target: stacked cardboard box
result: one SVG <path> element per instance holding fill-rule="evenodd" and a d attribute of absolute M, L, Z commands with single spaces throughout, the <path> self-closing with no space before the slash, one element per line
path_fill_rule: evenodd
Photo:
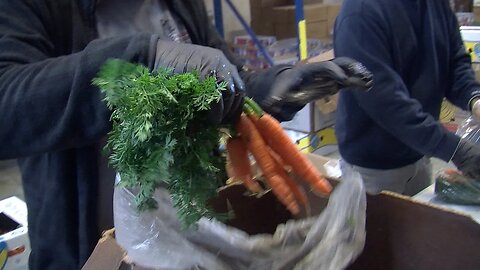
<path fill-rule="evenodd" d="M 273 24 L 270 18 L 268 18 L 268 13 L 273 7 L 293 4 L 293 0 L 250 0 L 250 11 L 252 20 L 251 21 L 251 26 L 254 30 L 256 34 L 263 35 L 273 35 L 274 31 Z"/>
<path fill-rule="evenodd" d="M 291 1 L 285 0 L 278 0 L 260 1 L 251 0 L 252 27 L 257 34 L 266 35 L 272 35 L 280 39 L 296 37 L 297 29 L 295 22 L 295 7 Z M 327 38 L 331 35 L 336 17 L 340 9 L 340 4 L 323 4 L 319 1 L 312 0 L 304 3 L 304 14 L 307 25 L 307 34 L 308 38 L 313 38 L 322 39 Z"/>
<path fill-rule="evenodd" d="M 307 34 L 308 38 L 314 38 L 321 39 L 329 37 L 331 35 L 334 25 L 335 20 L 340 8 L 340 5 L 332 4 L 312 4 L 304 6 L 304 14 L 307 25 Z M 295 23 L 295 6 L 291 5 L 287 6 L 280 6 L 272 8 L 270 17 L 273 22 L 274 34 L 279 39 L 295 37 L 297 32 L 297 29 Z"/>

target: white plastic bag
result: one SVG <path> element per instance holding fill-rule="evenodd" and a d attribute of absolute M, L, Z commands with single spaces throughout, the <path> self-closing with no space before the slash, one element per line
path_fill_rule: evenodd
<path fill-rule="evenodd" d="M 274 235 L 260 235 L 250 236 L 244 232 L 214 220 L 200 219 L 197 228 L 182 232 L 168 193 L 162 189 L 157 190 L 155 197 L 160 207 L 154 211 L 138 213 L 133 205 L 134 194 L 128 190 L 120 187 L 115 188 L 114 207 L 116 234 L 117 241 L 127 252 L 130 259 L 138 265 L 154 269 L 206 269 L 210 270 L 223 269 L 253 269 L 257 270 L 262 269 L 308 269 L 337 270 L 346 268 L 363 250 L 365 239 L 365 227 L 366 199 L 364 187 L 360 175 L 349 168 L 343 168 L 343 179 L 333 192 L 326 207 L 319 216 L 301 220 L 291 220 L 285 224 L 279 225 Z"/>
<path fill-rule="evenodd" d="M 459 136 L 463 139 L 471 142 L 476 144 L 480 144 L 480 122 L 471 116 L 461 123 L 456 133 Z"/>

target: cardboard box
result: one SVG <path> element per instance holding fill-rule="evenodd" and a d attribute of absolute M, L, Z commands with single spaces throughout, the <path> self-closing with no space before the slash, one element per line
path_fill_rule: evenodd
<path fill-rule="evenodd" d="M 472 63 L 472 67 L 475 73 L 475 75 L 476 79 L 480 81 L 480 63 Z"/>
<path fill-rule="evenodd" d="M 469 270 L 478 270 L 480 265 L 480 225 L 467 216 L 428 204 L 419 202 L 407 197 L 388 192 L 377 195 L 367 195 L 366 236 L 366 242 L 364 250 L 359 257 L 348 269 L 353 270 L 396 270 L 417 270 L 421 269 L 450 270 L 456 269 Z M 243 196 L 242 186 L 237 186 L 230 191 L 233 197 L 242 199 L 244 203 L 237 202 L 240 210 L 233 225 L 252 234 L 261 233 L 272 233 L 278 224 L 290 219 L 288 212 L 282 212 L 271 206 L 273 197 L 264 201 L 254 203 L 252 198 Z M 92 255 L 83 268 L 85 270 L 112 269 L 142 269 L 129 262 L 127 255 L 117 244 L 112 233 L 108 232 L 98 243 Z M 308 155 L 311 160 L 319 169 L 323 170 L 323 166 L 329 159 L 313 155 Z M 319 213 L 327 203 L 326 199 L 315 197 L 316 203 L 310 205 L 315 206 L 314 213 Z M 228 208 L 226 200 L 223 207 L 221 202 L 220 207 Z"/>
<path fill-rule="evenodd" d="M 270 13 L 271 19 L 274 23 L 291 23 L 295 24 L 295 11 L 296 9 L 294 5 L 290 5 L 288 6 L 278 6 L 272 8 Z M 307 22 L 324 21 L 328 20 L 328 11 L 329 5 L 321 4 L 311 4 L 309 5 L 304 5 L 304 17 Z"/>
<path fill-rule="evenodd" d="M 275 35 L 278 39 L 297 37 L 297 27 L 295 23 L 295 7 L 293 1 L 257 1 L 251 0 L 251 26 L 257 34 L 266 35 Z M 307 34 L 308 38 L 324 38 L 329 36 L 332 31 L 335 19 L 340 9 L 341 4 L 322 4 L 321 1 L 308 1 L 304 3 L 304 14 L 307 25 Z"/>
<path fill-rule="evenodd" d="M 473 9 L 475 20 L 476 23 L 480 22 L 480 6 L 475 6 Z"/>
<path fill-rule="evenodd" d="M 317 56 L 313 57 L 310 58 L 306 60 L 306 63 L 312 63 L 326 61 L 332 60 L 335 56 L 334 53 L 334 49 L 327 51 Z"/>
<path fill-rule="evenodd" d="M 327 16 L 328 30 L 330 35 L 334 34 L 333 33 L 334 28 L 336 19 L 340 11 L 341 7 L 341 5 L 339 4 L 337 5 L 329 5 Z"/>
<path fill-rule="evenodd" d="M 480 263 L 480 225 L 470 217 L 453 211 L 426 203 L 419 202 L 410 198 L 393 193 L 386 192 L 376 196 L 367 196 L 367 215 L 366 226 L 367 234 L 365 247 L 363 252 L 353 265 L 347 269 L 352 270 L 381 270 L 388 269 L 415 270 L 422 269 L 451 270 L 455 269 L 470 270 L 479 269 Z"/>
<path fill-rule="evenodd" d="M 281 123 L 283 128 L 304 133 L 309 134 L 317 131 L 321 129 L 333 126 L 335 123 L 335 110 L 327 113 L 323 113 L 315 104 L 309 104 L 299 111 L 291 121 L 283 122 Z"/>
<path fill-rule="evenodd" d="M 317 39 L 322 39 L 326 38 L 330 36 L 330 34 L 327 21 L 318 21 L 316 22 L 309 22 L 306 24 L 307 36 L 308 38 Z M 275 36 L 279 39 L 286 39 L 296 37 L 297 33 L 296 28 L 292 27 L 292 23 L 277 23 L 273 25 L 274 29 Z"/>
<path fill-rule="evenodd" d="M 336 17 L 340 9 L 340 4 L 311 4 L 304 6 L 304 14 L 306 22 L 307 36 L 309 38 L 315 38 L 320 39 L 328 37 L 331 35 Z M 270 13 L 267 17 L 267 20 L 272 21 L 274 34 L 278 39 L 282 39 L 294 37 L 297 35 L 297 28 L 295 22 L 295 6 L 291 5 L 289 6 L 280 6 L 271 8 Z"/>
<path fill-rule="evenodd" d="M 255 33 L 259 35 L 274 35 L 274 29 L 272 21 L 268 19 L 268 13 L 271 8 L 276 6 L 289 5 L 293 4 L 293 0 L 250 0 L 250 12 L 252 20 L 250 24 Z"/>
<path fill-rule="evenodd" d="M 23 270 L 28 269 L 28 259 L 31 250 L 28 235 L 27 208 L 25 202 L 16 197 L 11 197 L 4 200 L 0 201 L 0 269 L 9 270 Z"/>

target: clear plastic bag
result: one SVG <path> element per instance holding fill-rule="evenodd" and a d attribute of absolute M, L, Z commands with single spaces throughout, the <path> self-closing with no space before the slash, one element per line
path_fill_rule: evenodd
<path fill-rule="evenodd" d="M 363 250 L 365 239 L 366 195 L 360 175 L 349 168 L 343 168 L 343 179 L 336 187 L 320 215 L 300 220 L 290 220 L 284 224 L 280 224 L 273 235 L 263 234 L 251 236 L 242 231 L 214 220 L 201 219 L 196 227 L 182 232 L 168 193 L 162 189 L 157 190 L 155 196 L 160 206 L 154 211 L 138 213 L 133 206 L 134 193 L 122 187 L 116 187 L 114 198 L 114 211 L 117 242 L 127 251 L 128 256 L 135 264 L 152 269 L 206 269 L 210 270 L 225 269 L 239 270 L 248 269 L 275 269 L 310 269 L 337 270 L 346 268 Z"/>
<path fill-rule="evenodd" d="M 435 192 L 440 199 L 447 202 L 459 204 L 465 204 L 480 205 L 480 179 L 469 179 L 462 175 L 458 172 L 453 170 L 443 170 L 436 175 L 435 188 Z M 471 117 L 462 122 L 456 134 L 462 138 L 462 139 L 470 141 L 477 144 L 480 144 L 480 122 Z"/>
<path fill-rule="evenodd" d="M 480 121 L 476 120 L 472 117 L 469 117 L 461 124 L 456 134 L 461 137 L 461 138 L 477 144 L 480 144 Z"/>

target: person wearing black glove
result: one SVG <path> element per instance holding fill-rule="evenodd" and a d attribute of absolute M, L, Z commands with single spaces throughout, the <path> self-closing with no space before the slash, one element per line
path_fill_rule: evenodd
<path fill-rule="evenodd" d="M 189 44 L 178 44 L 170 42 L 158 41 L 154 69 L 161 67 L 173 68 L 173 72 L 180 73 L 195 70 L 199 71 L 201 78 L 214 74 L 219 81 L 227 82 L 227 91 L 223 92 L 222 100 L 213 107 L 209 115 L 212 124 L 229 123 L 235 120 L 243 109 L 243 98 L 247 88 L 246 94 L 251 97 L 266 111 L 281 121 L 291 120 L 296 113 L 309 103 L 327 96 L 336 94 L 340 89 L 347 87 L 355 87 L 367 91 L 373 84 L 373 76 L 362 64 L 349 58 L 343 57 L 323 62 L 299 65 L 283 65 L 275 66 L 264 72 L 252 72 L 244 71 L 239 74 L 236 66 L 229 61 L 222 51 L 213 48 Z M 245 78 L 245 85 L 241 77 Z"/>
<path fill-rule="evenodd" d="M 281 111 L 286 107 L 299 107 L 311 100 L 337 91 L 349 82 L 348 68 L 335 61 L 311 65 L 274 67 L 266 72 L 246 72 L 212 26 L 202 0 L 58 0 L 54 2 L 42 0 L 22 0 L 16 1 L 0 0 L 0 89 L 0 159 L 18 159 L 28 211 L 29 234 L 31 249 L 29 270 L 81 269 L 95 246 L 102 231 L 113 227 L 112 195 L 115 172 L 107 167 L 107 158 L 101 154 L 110 126 L 111 111 L 104 105 L 102 93 L 90 83 L 106 60 L 115 58 L 145 65 L 153 71 L 159 67 L 170 68 L 175 72 L 198 70 L 203 77 L 212 74 L 216 75 L 219 81 L 227 82 L 229 88 L 222 93 L 222 98 L 211 110 L 206 124 L 233 123 L 241 113 L 246 91 L 271 111 Z M 287 113 L 284 119 L 293 117 L 295 109 Z"/>
<path fill-rule="evenodd" d="M 281 121 L 287 121 L 292 119 L 294 115 L 306 105 L 311 102 L 337 93 L 340 89 L 348 87 L 354 87 L 364 91 L 370 89 L 373 85 L 373 76 L 362 64 L 349 58 L 342 57 L 328 61 L 294 66 L 290 65 L 282 65 L 274 67 L 262 74 L 258 75 L 254 83 L 247 77 L 247 94 L 255 99 L 265 111 L 271 114 Z M 266 89 L 262 92 L 256 89 Z"/>
<path fill-rule="evenodd" d="M 384 190 L 400 193 L 411 196 L 420 192 L 432 184 L 431 156 L 449 162 L 457 151 L 453 160 L 468 175 L 475 171 L 475 151 L 465 143 L 459 143 L 461 138 L 448 130 L 439 120 L 445 100 L 466 111 L 471 111 L 473 116 L 480 118 L 480 82 L 476 80 L 470 57 L 466 51 L 459 27 L 457 18 L 448 1 L 402 0 L 372 0 L 366 1 L 344 0 L 335 24 L 333 45 L 336 57 L 350 57 L 360 62 L 374 74 L 374 85 L 370 91 L 340 91 L 336 115 L 335 129 L 340 153 L 344 161 L 361 173 L 367 192 L 376 194 Z"/>
<path fill-rule="evenodd" d="M 480 146 L 465 140 L 461 140 L 458 146 L 458 148 L 453 157 L 452 161 L 457 167 L 465 176 L 475 180 L 480 181 Z"/>
<path fill-rule="evenodd" d="M 208 47 L 190 44 L 183 44 L 161 41 L 159 40 L 156 46 L 156 55 L 153 69 L 155 70 L 160 67 L 164 67 L 171 68 L 174 73 L 180 73 L 189 72 L 194 70 L 198 71 L 201 78 L 213 75 L 220 81 L 228 83 L 225 91 L 222 91 L 222 99 L 217 103 L 213 105 L 208 115 L 209 123 L 207 124 L 217 125 L 221 123 L 230 123 L 236 119 L 240 114 L 243 108 L 243 101 L 245 94 L 245 86 L 239 74 L 237 67 L 230 62 L 221 50 Z"/>

